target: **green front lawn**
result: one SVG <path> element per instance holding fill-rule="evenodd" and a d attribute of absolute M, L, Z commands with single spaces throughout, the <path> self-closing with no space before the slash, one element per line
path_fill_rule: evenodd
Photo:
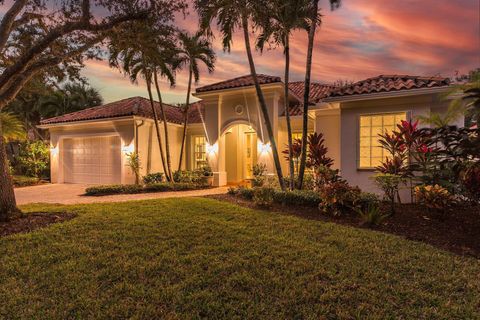
<path fill-rule="evenodd" d="M 480 262 L 441 251 L 425 244 L 409 241 L 395 236 L 279 214 L 252 210 L 209 199 L 191 199 L 183 198 L 138 202 L 73 206 L 37 205 L 24 208 L 29 211 L 75 211 L 80 215 L 73 220 L 28 234 L 0 238 L 0 318 L 221 318 L 316 319 L 358 318 L 449 319 L 480 318 Z"/>

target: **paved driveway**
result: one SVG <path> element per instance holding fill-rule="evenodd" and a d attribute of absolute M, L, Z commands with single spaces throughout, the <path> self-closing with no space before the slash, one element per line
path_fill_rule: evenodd
<path fill-rule="evenodd" d="M 124 195 L 116 195 L 96 197 L 87 196 L 83 196 L 85 189 L 90 185 L 76 184 L 48 184 L 42 185 L 15 189 L 16 198 L 19 205 L 33 203 L 48 203 L 71 204 L 110 202 L 121 202 L 135 200 L 166 198 L 179 197 L 191 197 L 227 193 L 227 187 L 222 187 L 202 190 L 198 190 L 177 192 L 166 192 Z"/>

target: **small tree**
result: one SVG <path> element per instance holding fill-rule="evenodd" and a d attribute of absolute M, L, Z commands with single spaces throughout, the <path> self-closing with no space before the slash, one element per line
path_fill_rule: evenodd
<path fill-rule="evenodd" d="M 140 159 L 138 153 L 134 152 L 132 152 L 127 154 L 127 165 L 135 176 L 135 183 L 137 186 L 140 182 L 140 174 L 141 166 Z"/>

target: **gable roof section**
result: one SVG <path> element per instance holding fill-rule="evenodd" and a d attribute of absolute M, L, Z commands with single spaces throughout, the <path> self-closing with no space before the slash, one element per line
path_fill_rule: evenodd
<path fill-rule="evenodd" d="M 228 89 L 244 87 L 253 86 L 254 82 L 251 75 L 247 75 L 239 77 L 223 81 L 197 88 L 195 92 L 200 93 L 214 91 Z M 258 74 L 257 76 L 260 84 L 279 83 L 281 82 L 281 78 L 276 76 L 271 76 L 262 74 Z"/>
<path fill-rule="evenodd" d="M 42 120 L 40 124 L 44 125 L 60 123 L 65 123 L 90 120 L 105 119 L 111 119 L 129 116 L 138 116 L 153 119 L 153 113 L 148 99 L 141 97 L 132 97 L 100 106 L 90 108 L 56 117 Z M 178 124 L 183 124 L 183 114 L 179 107 L 166 104 L 163 103 L 167 122 Z M 198 111 L 204 113 L 204 106 L 199 102 L 192 104 L 189 111 L 189 123 L 201 123 L 201 118 Z M 155 106 L 159 119 L 162 121 L 159 102 L 155 102 Z"/>
<path fill-rule="evenodd" d="M 438 77 L 413 76 L 405 75 L 381 75 L 379 76 L 370 78 L 348 85 L 336 88 L 337 89 L 331 91 L 328 97 L 337 97 L 357 95 L 399 91 L 416 89 L 440 87 L 446 87 L 450 85 L 450 81 L 448 78 Z"/>

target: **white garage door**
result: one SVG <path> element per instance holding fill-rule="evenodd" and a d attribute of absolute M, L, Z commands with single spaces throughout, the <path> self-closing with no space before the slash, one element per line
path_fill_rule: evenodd
<path fill-rule="evenodd" d="M 64 175 L 65 183 L 100 184 L 110 184 L 121 183 L 121 144 L 119 136 L 111 136 L 107 137 L 97 137 L 73 138 L 65 139 L 63 143 Z"/>

